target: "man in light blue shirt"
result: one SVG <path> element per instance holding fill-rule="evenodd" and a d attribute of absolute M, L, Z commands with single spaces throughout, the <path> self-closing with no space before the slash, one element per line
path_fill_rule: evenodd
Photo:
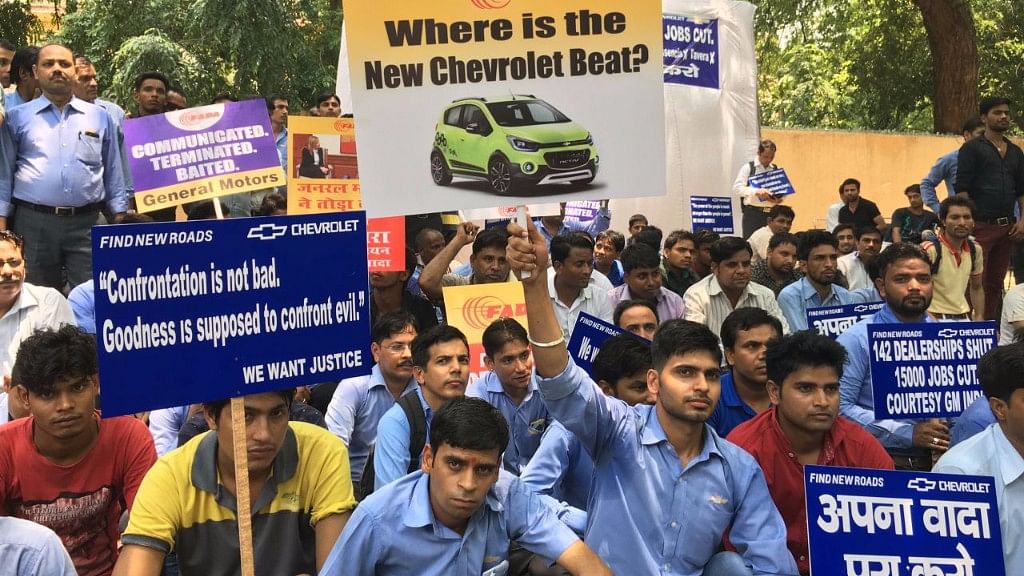
<path fill-rule="evenodd" d="M 358 487 L 370 449 L 376 440 L 377 427 L 381 418 L 395 403 L 397 399 L 416 390 L 418 385 L 413 375 L 411 344 L 417 334 L 417 325 L 414 317 L 406 311 L 382 315 L 371 329 L 371 350 L 375 363 L 370 375 L 342 380 L 336 389 L 324 415 L 328 429 L 340 438 L 348 447 L 353 485 Z"/>
<path fill-rule="evenodd" d="M 937 461 L 933 472 L 994 477 L 1006 575 L 1024 574 L 1024 532 L 1021 528 L 1021 520 L 1024 516 L 1024 453 L 1021 448 L 1024 444 L 1024 381 L 1020 378 L 1024 371 L 1024 346 L 1018 343 L 999 347 L 989 351 L 979 362 L 978 378 L 997 422 L 952 448 Z"/>
<path fill-rule="evenodd" d="M 938 419 L 916 421 L 879 419 L 875 418 L 871 375 L 868 324 L 922 323 L 935 321 L 926 313 L 932 297 L 931 265 L 924 251 L 916 244 L 898 243 L 888 246 L 875 260 L 881 280 L 879 291 L 887 304 L 875 314 L 859 322 L 836 339 L 847 349 L 848 359 L 840 381 L 841 415 L 858 423 L 879 440 L 893 458 L 897 470 L 930 470 L 932 462 L 932 450 L 939 452 L 948 449 L 950 437 L 947 424 Z"/>
<path fill-rule="evenodd" d="M 532 375 L 533 361 L 525 328 L 514 319 L 502 318 L 491 323 L 482 334 L 482 342 L 485 352 L 485 365 L 490 371 L 467 387 L 466 395 L 484 399 L 501 412 L 509 426 L 510 437 L 509 442 L 503 453 L 503 465 L 505 469 L 518 476 L 537 450 L 543 433 L 552 419 L 536 391 L 536 383 Z"/>
<path fill-rule="evenodd" d="M 36 284 L 61 289 L 65 284 L 61 269 L 67 269 L 67 283 L 74 287 L 92 277 L 91 227 L 99 222 L 101 209 L 105 207 L 119 220 L 128 209 L 117 129 L 112 119 L 102 108 L 75 98 L 72 92 L 75 70 L 71 50 L 51 43 L 40 50 L 35 74 L 44 95 L 9 112 L 3 130 L 3 165 L 0 171 L 0 228 L 6 228 L 10 217 L 14 216 L 12 227 L 33 249 L 28 261 L 28 274 Z"/>
<path fill-rule="evenodd" d="M 5 107 L 8 112 L 38 97 L 39 93 L 39 84 L 35 77 L 33 69 L 37 62 L 39 48 L 35 46 L 24 46 L 16 51 L 12 59 L 10 67 L 10 74 L 12 81 L 16 85 L 15 89 L 5 95 Z"/>
<path fill-rule="evenodd" d="M 792 331 L 808 330 L 807 310 L 813 308 L 845 305 L 858 302 L 856 298 L 846 289 L 834 283 L 836 279 L 838 268 L 838 241 L 833 234 L 822 230 L 813 230 L 802 233 L 797 255 L 805 274 L 800 280 L 783 288 L 778 297 L 778 303 Z"/>
<path fill-rule="evenodd" d="M 940 201 L 936 190 L 939 184 L 944 182 L 949 198 L 955 195 L 955 184 L 957 172 L 959 147 L 938 159 L 921 182 L 921 194 L 926 205 L 937 215 L 940 210 Z M 984 134 L 985 128 L 978 115 L 973 115 L 966 120 L 962 127 L 962 134 L 965 142 L 969 141 Z"/>
<path fill-rule="evenodd" d="M 421 469 L 368 496 L 354 512 L 319 574 L 326 576 L 348 576 L 433 575 L 456 576 L 503 575 L 507 572 L 510 543 L 514 540 L 531 552 L 554 559 L 573 575 L 611 575 L 609 568 L 558 519 L 552 508 L 517 479 L 500 473 L 501 450 L 508 442 L 508 428 L 499 411 L 479 398 L 458 398 L 437 410 Z"/>
<path fill-rule="evenodd" d="M 528 238 L 521 227 L 510 223 L 507 256 L 514 271 L 531 275 L 523 280 L 538 386 L 551 414 L 578 438 L 595 463 L 585 540 L 617 574 L 664 574 L 686 576 L 797 574 L 796 564 L 786 545 L 786 528 L 769 495 L 763 473 L 752 457 L 740 448 L 720 438 L 706 423 L 718 398 L 721 358 L 718 338 L 706 326 L 682 320 L 669 320 L 661 325 L 652 344 L 652 368 L 647 377 L 648 388 L 656 398 L 656 406 L 630 406 L 602 394 L 591 378 L 571 362 L 546 291 L 547 255 L 543 237 L 530 222 Z M 726 528 L 737 552 L 717 553 Z"/>
<path fill-rule="evenodd" d="M 997 421 L 991 409 L 988 399 L 983 394 L 970 404 L 954 422 L 951 431 L 951 439 L 950 444 L 951 448 L 981 432 Z"/>
<path fill-rule="evenodd" d="M 415 392 L 425 416 L 427 434 L 429 435 L 433 415 L 445 402 L 464 396 L 469 376 L 469 347 L 464 334 L 456 328 L 448 325 L 439 325 L 417 335 L 412 342 L 412 354 L 413 374 L 420 387 Z M 381 418 L 377 428 L 377 439 L 374 451 L 374 490 L 379 489 L 416 469 L 417 462 L 410 462 L 410 436 L 412 427 L 401 406 L 394 405 Z"/>
<path fill-rule="evenodd" d="M 0 517 L 0 576 L 77 576 L 77 572 L 69 555 L 59 537 L 50 529 L 27 520 L 13 517 Z"/>

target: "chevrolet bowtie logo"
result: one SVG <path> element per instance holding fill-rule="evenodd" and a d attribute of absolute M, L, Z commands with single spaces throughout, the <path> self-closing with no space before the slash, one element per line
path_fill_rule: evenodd
<path fill-rule="evenodd" d="M 854 311 L 859 313 L 862 312 L 866 311 L 870 308 L 869 307 L 864 305 L 859 305 L 854 308 Z"/>
<path fill-rule="evenodd" d="M 920 492 L 928 492 L 936 487 L 936 482 L 925 478 L 918 477 L 913 479 L 908 482 L 907 487 Z"/>
<path fill-rule="evenodd" d="M 948 329 L 943 329 L 938 332 L 939 337 L 947 338 L 956 336 L 958 333 L 956 329 L 946 328 Z"/>
<path fill-rule="evenodd" d="M 285 235 L 287 231 L 287 226 L 283 225 L 280 226 L 269 223 L 251 228 L 248 233 L 247 238 L 251 239 L 272 240 Z"/>

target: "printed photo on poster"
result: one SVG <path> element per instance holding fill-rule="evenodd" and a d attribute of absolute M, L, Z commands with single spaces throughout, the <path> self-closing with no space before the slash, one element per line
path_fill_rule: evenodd
<path fill-rule="evenodd" d="M 361 209 L 359 174 L 358 170 L 354 120 L 346 118 L 289 117 L 288 158 L 289 214 L 304 214 L 348 211 Z"/>

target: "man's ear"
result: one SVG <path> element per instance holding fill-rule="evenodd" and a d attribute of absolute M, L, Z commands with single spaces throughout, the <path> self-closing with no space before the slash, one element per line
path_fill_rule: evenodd
<path fill-rule="evenodd" d="M 597 382 L 598 385 L 606 396 L 616 397 L 615 391 L 613 387 L 606 381 L 602 379 Z"/>
<path fill-rule="evenodd" d="M 29 392 L 25 386 L 20 384 L 13 387 L 14 398 L 27 410 L 29 406 Z"/>
<path fill-rule="evenodd" d="M 766 390 L 768 393 L 770 401 L 772 404 L 776 405 L 780 403 L 781 387 L 780 385 L 776 384 L 773 380 L 769 379 L 766 383 Z"/>
<path fill-rule="evenodd" d="M 421 471 L 426 474 L 429 474 L 433 466 L 434 455 L 431 448 L 430 444 L 426 443 L 423 448 L 421 460 Z"/>
<path fill-rule="evenodd" d="M 647 386 L 649 394 L 656 399 L 658 395 L 660 387 L 659 375 L 657 371 L 652 368 L 647 371 Z"/>
<path fill-rule="evenodd" d="M 204 411 L 203 415 L 208 427 L 211 431 L 215 431 L 218 429 L 217 422 L 217 418 L 208 411 Z"/>

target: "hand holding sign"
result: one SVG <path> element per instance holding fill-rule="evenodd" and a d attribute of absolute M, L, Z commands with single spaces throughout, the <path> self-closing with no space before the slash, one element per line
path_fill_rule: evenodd
<path fill-rule="evenodd" d="M 510 223 L 507 228 L 509 236 L 506 252 L 507 259 L 513 272 L 527 284 L 531 284 L 537 281 L 539 271 L 545 271 L 548 265 L 548 258 L 547 243 L 532 221 L 528 219 L 526 229 L 514 222 Z M 546 273 L 541 281 L 546 282 Z"/>
<path fill-rule="evenodd" d="M 945 452 L 950 447 L 950 435 L 949 427 L 944 420 L 936 419 L 929 419 L 931 420 L 921 421 L 914 425 L 912 443 L 915 447 L 934 450 L 940 452 Z"/>
<path fill-rule="evenodd" d="M 471 222 L 462 222 L 456 229 L 456 233 L 453 240 L 460 248 L 469 245 L 473 243 L 479 230 L 479 226 Z"/>

